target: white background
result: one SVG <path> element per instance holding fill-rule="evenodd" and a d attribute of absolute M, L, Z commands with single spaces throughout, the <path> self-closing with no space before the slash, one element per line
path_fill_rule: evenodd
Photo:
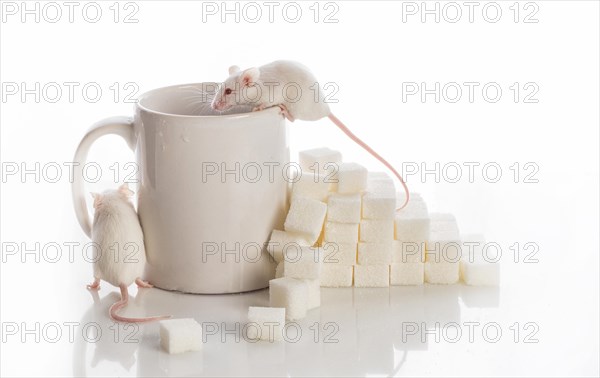
<path fill-rule="evenodd" d="M 102 15 L 97 23 L 88 22 L 81 13 L 86 3 L 76 2 L 71 23 L 65 3 L 56 3 L 63 16 L 53 24 L 57 7 L 45 8 L 45 2 L 26 2 L 30 10 L 39 7 L 39 23 L 32 14 L 21 20 L 22 2 L 3 2 L 0 38 L 2 188 L 1 193 L 2 266 L 1 271 L 2 375 L 112 375 L 252 374 L 459 375 L 599 375 L 598 301 L 599 51 L 599 4 L 595 1 L 498 2 L 488 6 L 487 21 L 481 12 L 488 2 L 477 2 L 471 23 L 465 3 L 438 2 L 441 20 L 403 12 L 422 3 L 356 1 L 322 2 L 316 24 L 313 2 L 298 2 L 303 14 L 297 23 L 288 22 L 281 13 L 285 3 L 278 3 L 271 24 L 266 4 L 257 2 L 263 17 L 254 24 L 243 17 L 244 3 L 239 3 L 240 21 L 204 13 L 202 2 L 178 1 L 98 2 Z M 69 341 L 66 322 L 99 322 L 107 332 L 106 307 L 118 297 L 104 283 L 97 306 L 83 286 L 91 280 L 91 265 L 82 259 L 80 246 L 71 262 L 64 242 L 87 243 L 74 217 L 67 166 L 81 137 L 92 123 L 106 116 L 131 114 L 133 107 L 124 96 L 172 84 L 223 80 L 231 63 L 246 67 L 279 59 L 295 59 L 310 67 L 322 83 L 333 82 L 340 88 L 331 107 L 334 113 L 398 168 L 415 167 L 433 169 L 439 162 L 441 177 L 412 175 L 406 177 L 412 190 L 423 194 L 431 210 L 455 213 L 463 232 L 484 232 L 487 239 L 503 246 L 501 289 L 477 291 L 463 286 L 365 290 L 323 289 L 323 305 L 300 324 L 306 332 L 313 321 L 337 321 L 340 342 L 332 346 L 310 340 L 281 346 L 210 341 L 200 353 L 172 357 L 159 352 L 156 325 L 144 326 L 139 343 L 109 342 L 86 343 L 80 335 Z M 238 296 L 185 296 L 154 290 L 135 304 L 149 304 L 145 310 L 208 321 L 243 321 L 247 306 L 266 304 L 267 291 Z M 341 150 L 346 161 L 356 161 L 375 171 L 384 169 L 350 141 L 326 119 L 311 123 L 298 121 L 289 126 L 293 160 L 300 149 L 323 146 Z M 94 146 L 88 158 L 102 165 L 102 179 L 87 190 L 102 190 L 115 185 L 110 165 L 134 160 L 120 139 L 106 136 Z M 404 320 L 444 325 L 456 320 L 464 333 L 459 343 L 443 338 L 413 345 L 403 342 L 398 326 Z M 454 92 L 436 102 L 433 95 L 403 97 L 407 83 L 423 83 L 430 87 L 461 83 L 462 97 L 453 104 Z M 469 343 L 464 322 L 498 323 L 504 335 L 494 344 L 479 334 Z M 487 82 L 499 85 L 503 94 L 497 102 L 487 102 L 480 90 Z M 53 263 L 40 254 L 53 242 L 61 246 L 62 258 Z M 103 89 L 98 101 L 93 102 L 80 91 L 87 84 Z M 63 336 L 54 344 L 42 330 L 59 323 Z M 524 263 L 524 243 L 537 246 L 536 263 Z M 526 82 L 537 86 L 536 103 L 525 103 Z M 534 323 L 536 343 L 525 343 L 524 323 Z M 41 177 L 20 174 L 22 168 L 33 169 L 39 161 Z M 479 82 L 471 103 L 464 82 Z M 481 171 L 485 163 L 502 169 L 502 176 L 494 183 L 495 170 Z M 325 16 L 335 9 L 337 23 L 324 23 Z M 521 89 L 516 103 L 510 88 L 517 81 Z M 452 184 L 456 165 L 462 167 L 462 178 Z M 40 340 L 22 330 L 35 328 L 38 322 Z M 514 263 L 514 242 L 522 246 L 518 262 Z M 498 22 L 490 22 L 497 4 L 502 12 Z M 33 89 L 39 83 L 39 93 L 22 96 L 22 89 Z M 478 163 L 471 181 L 466 163 Z M 56 174 L 54 162 L 62 167 L 62 177 L 52 183 Z M 23 254 L 23 247 L 32 249 L 39 242 L 39 253 Z M 64 83 L 76 83 L 72 100 Z M 453 23 L 455 3 L 463 16 Z M 16 255 L 6 253 L 16 242 L 20 249 Z M 525 23 L 525 16 L 535 11 L 534 23 Z M 6 169 L 16 165 L 20 171 L 11 176 Z M 16 335 L 5 333 L 8 326 L 17 326 Z M 124 17 L 134 11 L 133 23 L 124 22 Z M 64 91 L 56 102 L 55 86 Z M 518 322 L 519 334 L 509 327 Z"/>

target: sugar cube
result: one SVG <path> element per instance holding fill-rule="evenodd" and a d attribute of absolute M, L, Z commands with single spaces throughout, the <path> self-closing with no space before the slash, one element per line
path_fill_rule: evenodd
<path fill-rule="evenodd" d="M 453 214 L 439 213 L 431 213 L 430 218 L 430 241 L 436 240 L 443 241 L 449 241 L 447 240 L 455 241 L 460 240 L 460 235 L 458 225 L 456 219 Z"/>
<path fill-rule="evenodd" d="M 393 244 L 392 263 L 410 263 L 425 262 L 426 241 L 418 242 L 408 241 L 394 240 Z"/>
<path fill-rule="evenodd" d="M 180 319 L 174 319 L 162 320 L 159 324 L 160 344 L 163 349 L 170 354 L 182 353 L 189 351 L 197 351 L 201 349 L 202 343 L 202 326 L 192 318 L 182 318 Z"/>
<path fill-rule="evenodd" d="M 353 280 L 353 266 L 349 266 L 334 264 L 324 264 L 322 271 L 320 282 L 322 287 L 351 287 Z"/>
<path fill-rule="evenodd" d="M 321 293 L 320 289 L 321 285 L 320 279 L 304 279 L 303 281 L 307 284 L 308 290 L 308 310 L 320 307 L 321 301 Z"/>
<path fill-rule="evenodd" d="M 368 192 L 384 194 L 391 195 L 395 195 L 395 191 L 396 192 L 394 183 L 390 176 L 383 172 L 369 172 L 367 182 L 367 190 Z"/>
<path fill-rule="evenodd" d="M 462 248 L 458 226 L 456 220 L 452 214 L 431 213 L 431 218 L 429 239 L 426 244 L 426 254 L 425 261 L 430 262 L 439 263 L 443 262 L 448 263 L 458 263 L 462 254 L 461 250 Z"/>
<path fill-rule="evenodd" d="M 357 163 L 342 163 L 337 174 L 338 183 L 337 188 L 338 193 L 357 193 L 367 189 L 367 175 L 368 173 L 366 168 Z"/>
<path fill-rule="evenodd" d="M 455 217 L 451 214 L 431 213 L 430 235 L 426 245 L 425 267 L 424 268 L 425 281 L 432 284 L 452 284 L 458 282 L 459 278 L 459 262 L 462 254 L 460 236 Z"/>
<path fill-rule="evenodd" d="M 317 279 L 320 277 L 323 261 L 323 255 L 320 248 L 305 247 L 301 247 L 299 254 L 293 257 L 288 254 L 283 261 L 284 265 L 283 271 L 284 277 L 296 278 L 299 279 Z"/>
<path fill-rule="evenodd" d="M 285 324 L 285 308 L 263 307 L 255 307 L 249 306 L 248 313 L 247 337 L 251 340 L 257 340 L 278 341 L 283 339 L 283 335 Z"/>
<path fill-rule="evenodd" d="M 284 252 L 292 255 L 297 253 L 301 246 L 311 246 L 312 244 L 305 235 L 293 232 L 276 230 L 273 230 L 268 244 L 267 245 L 267 250 L 276 262 L 282 261 L 284 257 Z"/>
<path fill-rule="evenodd" d="M 331 193 L 328 198 L 327 220 L 329 221 L 341 223 L 359 223 L 361 218 L 361 195 L 357 193 L 351 194 L 347 194 Z"/>
<path fill-rule="evenodd" d="M 286 320 L 295 320 L 305 317 L 308 307 L 308 285 L 304 281 L 288 277 L 269 280 L 269 285 L 270 307 L 285 307 Z"/>
<path fill-rule="evenodd" d="M 302 234 L 306 237 L 311 246 L 317 241 L 321 232 L 327 209 L 327 205 L 324 203 L 314 199 L 301 197 L 297 197 L 292 199 L 289 211 L 284 224 L 285 231 L 288 231 Z"/>
<path fill-rule="evenodd" d="M 450 262 L 442 261 L 440 262 L 426 261 L 424 265 L 424 277 L 426 282 L 432 284 L 453 284 L 458 282 L 459 278 L 459 264 Z"/>
<path fill-rule="evenodd" d="M 325 242 L 321 248 L 323 251 L 324 257 L 323 264 L 334 264 L 351 266 L 356 264 L 357 246 L 357 242 L 351 243 L 347 243 Z"/>
<path fill-rule="evenodd" d="M 427 207 L 422 198 L 413 193 L 406 207 L 397 212 L 395 218 L 395 236 L 396 240 L 421 243 L 429 239 L 430 227 L 430 218 Z"/>
<path fill-rule="evenodd" d="M 390 267 L 390 285 L 419 285 L 423 284 L 424 280 L 424 263 L 420 262 L 414 263 L 393 263 Z"/>
<path fill-rule="evenodd" d="M 394 220 L 380 220 L 362 219 L 360 225 L 360 241 L 365 242 L 392 242 L 394 239 Z"/>
<path fill-rule="evenodd" d="M 410 192 L 409 195 L 409 203 L 412 202 L 421 202 L 425 203 L 420 193 L 414 192 Z M 406 196 L 406 192 L 404 191 L 399 191 L 396 196 L 397 198 L 397 203 L 398 207 L 404 205 L 405 200 Z"/>
<path fill-rule="evenodd" d="M 275 278 L 280 278 L 284 276 L 284 262 L 282 261 L 277 264 L 275 274 Z"/>
<path fill-rule="evenodd" d="M 388 265 L 392 262 L 393 242 L 380 243 L 366 242 L 362 242 L 358 244 L 358 265 Z"/>
<path fill-rule="evenodd" d="M 303 171 L 316 171 L 319 173 L 324 173 L 337 171 L 337 167 L 342 163 L 342 156 L 340 152 L 324 147 L 301 151 L 299 153 L 299 160 L 300 166 Z M 314 166 L 316 162 L 317 166 Z"/>
<path fill-rule="evenodd" d="M 325 242 L 346 243 L 355 243 L 358 241 L 359 233 L 359 224 L 331 222 L 327 221 L 325 225 L 325 231 L 324 238 Z"/>
<path fill-rule="evenodd" d="M 322 174 L 318 174 L 308 171 L 300 171 L 293 184 L 292 189 L 292 198 L 299 197 L 303 197 L 315 199 L 324 202 L 326 201 L 329 193 L 329 188 L 330 184 L 327 181 L 326 175 Z"/>
<path fill-rule="evenodd" d="M 377 182 L 386 183 L 393 186 L 393 181 L 392 179 L 386 172 L 376 171 L 375 172 L 371 171 L 372 172 L 368 172 L 368 182 Z"/>
<path fill-rule="evenodd" d="M 354 287 L 389 287 L 389 265 L 356 265 L 354 268 Z"/>
<path fill-rule="evenodd" d="M 393 220 L 396 212 L 396 195 L 394 190 L 390 191 L 378 191 L 367 191 L 362 198 L 362 218 L 367 219 Z"/>
<path fill-rule="evenodd" d="M 307 172 L 325 175 L 324 181 L 327 183 L 329 192 L 337 190 L 337 180 L 336 176 L 342 161 L 342 156 L 340 152 L 323 147 L 302 151 L 299 154 L 300 167 L 302 172 Z"/>
<path fill-rule="evenodd" d="M 483 235 L 466 235 L 462 237 L 463 245 L 462 249 L 463 253 L 460 262 L 460 275 L 465 284 L 472 286 L 499 286 L 500 276 L 500 267 L 498 259 L 497 251 L 487 252 L 487 247 Z"/>

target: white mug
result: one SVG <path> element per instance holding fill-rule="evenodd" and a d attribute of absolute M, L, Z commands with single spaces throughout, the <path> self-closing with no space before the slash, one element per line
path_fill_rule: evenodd
<path fill-rule="evenodd" d="M 105 119 L 93 125 L 80 142 L 74 158 L 73 197 L 77 218 L 85 233 L 91 237 L 91 225 L 86 203 L 82 171 L 91 143 L 105 134 L 115 134 L 124 138 L 130 148 L 135 151 L 138 165 L 138 212 L 144 235 L 147 263 L 144 279 L 160 288 L 185 292 L 211 294 L 244 292 L 267 287 L 274 274 L 274 265 L 265 248 L 272 230 L 283 226 L 287 202 L 289 151 L 287 124 L 278 107 L 256 112 L 217 115 L 208 105 L 210 93 L 216 89 L 214 82 L 166 87 L 153 90 L 141 95 L 136 104 L 134 118 L 116 117 Z"/>

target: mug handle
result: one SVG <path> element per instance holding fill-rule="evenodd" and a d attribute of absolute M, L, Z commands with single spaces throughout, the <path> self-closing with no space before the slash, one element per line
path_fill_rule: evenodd
<path fill-rule="evenodd" d="M 124 139 L 131 150 L 135 149 L 135 137 L 132 118 L 120 116 L 107 118 L 95 123 L 86 133 L 79 144 L 74 157 L 71 174 L 72 180 L 72 195 L 75 212 L 80 225 L 87 236 L 91 238 L 91 223 L 87 208 L 84 192 L 83 167 L 86 162 L 89 149 L 94 142 L 102 136 L 109 134 L 119 135 Z"/>

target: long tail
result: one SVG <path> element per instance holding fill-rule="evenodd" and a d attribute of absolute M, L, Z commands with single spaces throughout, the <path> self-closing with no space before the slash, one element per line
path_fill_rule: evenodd
<path fill-rule="evenodd" d="M 119 322 L 136 323 L 148 322 L 167 319 L 171 316 L 160 316 L 141 318 L 134 318 L 124 317 L 117 314 L 117 310 L 118 311 L 127 305 L 129 297 L 127 287 L 121 283 L 120 287 L 121 295 L 121 300 L 117 301 L 111 306 L 109 311 L 110 317 L 114 320 Z"/>
<path fill-rule="evenodd" d="M 336 117 L 331 113 L 328 116 L 331 121 L 349 137 L 356 143 L 362 147 L 374 157 L 382 163 L 391 171 L 392 171 L 401 183 L 404 189 L 406 195 L 405 200 L 402 206 L 396 209 L 399 210 L 403 208 L 407 205 L 409 199 L 409 191 L 407 186 L 404 180 L 401 175 L 397 172 L 395 168 L 376 152 L 364 142 L 359 138 L 351 131 Z"/>

